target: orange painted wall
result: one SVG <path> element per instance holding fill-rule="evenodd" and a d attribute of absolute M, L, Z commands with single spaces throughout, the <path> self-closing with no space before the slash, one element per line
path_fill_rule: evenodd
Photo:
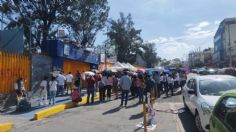
<path fill-rule="evenodd" d="M 23 77 L 25 80 L 25 86 L 27 91 L 29 90 L 30 80 L 30 60 L 29 56 L 3 52 L 0 51 L 0 81 L 1 79 L 0 86 L 0 93 L 9 93 L 14 91 L 14 85 L 16 81 L 19 77 Z"/>
<path fill-rule="evenodd" d="M 85 71 L 89 71 L 90 69 L 90 64 L 76 61 L 71 60 L 67 59 L 64 60 L 63 69 L 65 74 L 68 74 L 68 72 L 72 72 L 73 75 L 77 73 L 76 72 L 78 69 L 80 72 L 81 73 Z"/>
<path fill-rule="evenodd" d="M 63 69 L 65 74 L 69 74 L 67 73 L 70 72 L 75 76 L 78 69 L 81 74 L 86 71 L 89 71 L 90 69 L 90 64 L 76 61 L 71 60 L 67 59 L 64 60 Z M 82 88 L 85 88 L 87 86 L 86 81 L 81 79 L 81 84 Z"/>

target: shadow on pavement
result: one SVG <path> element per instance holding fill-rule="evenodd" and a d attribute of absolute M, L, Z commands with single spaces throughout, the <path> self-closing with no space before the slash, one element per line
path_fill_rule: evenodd
<path fill-rule="evenodd" d="M 143 112 L 133 115 L 130 116 L 129 120 L 135 120 L 143 117 Z"/>
<path fill-rule="evenodd" d="M 103 113 L 101 114 L 105 115 L 110 114 L 117 112 L 121 109 L 120 105 L 119 107 L 114 108 Z"/>
<path fill-rule="evenodd" d="M 34 111 L 38 109 L 40 109 L 45 108 L 50 106 L 35 106 L 37 107 L 32 107 L 30 110 L 26 111 L 19 111 L 15 110 L 7 114 L 14 115 L 18 115 L 28 113 Z"/>
<path fill-rule="evenodd" d="M 87 103 L 80 106 L 93 106 L 101 104 L 100 101 L 95 101 L 94 103 L 89 103 L 87 105 Z"/>
<path fill-rule="evenodd" d="M 128 100 L 133 100 L 137 98 L 136 96 L 130 96 L 129 95 Z"/>
<path fill-rule="evenodd" d="M 136 128 L 133 132 L 136 132 L 142 129 L 143 128 L 138 127 L 140 128 Z"/>
<path fill-rule="evenodd" d="M 197 132 L 197 128 L 196 128 L 194 120 L 194 116 L 191 114 L 189 110 L 185 110 L 185 112 L 181 113 L 178 114 L 179 118 L 180 119 L 184 129 L 185 129 L 186 132 Z"/>
<path fill-rule="evenodd" d="M 136 107 L 140 104 L 139 103 L 135 103 L 135 104 L 127 106 L 127 109 Z"/>

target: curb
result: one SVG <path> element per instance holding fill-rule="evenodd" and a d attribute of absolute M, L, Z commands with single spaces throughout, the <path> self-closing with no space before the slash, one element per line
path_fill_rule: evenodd
<path fill-rule="evenodd" d="M 8 132 L 12 129 L 13 125 L 12 123 L 2 123 L 4 124 L 0 124 L 0 132 Z"/>
<path fill-rule="evenodd" d="M 74 107 L 76 104 L 72 102 L 68 102 L 68 103 L 63 104 L 51 107 L 41 111 L 35 113 L 34 118 L 32 119 L 37 120 L 38 120 L 49 117 L 50 116 L 54 115 L 63 111 L 66 109 Z M 87 97 L 83 97 L 81 102 L 77 104 L 85 104 L 87 101 Z M 98 99 L 99 97 L 99 93 L 97 92 L 94 98 L 94 99 Z"/>

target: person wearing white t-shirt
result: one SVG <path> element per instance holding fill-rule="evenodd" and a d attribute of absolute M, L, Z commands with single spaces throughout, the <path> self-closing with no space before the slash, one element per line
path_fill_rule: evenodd
<path fill-rule="evenodd" d="M 66 78 L 62 73 L 60 73 L 57 78 L 58 84 L 58 86 L 57 97 L 60 93 L 63 97 L 64 95 L 64 89 Z"/>
<path fill-rule="evenodd" d="M 58 84 L 55 78 L 53 77 L 51 81 L 49 83 L 49 88 L 50 94 L 49 103 L 50 105 L 52 100 L 52 104 L 55 104 L 55 100 L 57 89 L 57 84 Z"/>
<path fill-rule="evenodd" d="M 70 71 L 66 76 L 66 91 L 67 91 L 66 95 L 68 95 L 69 88 L 71 91 L 72 94 L 72 88 L 73 76 Z"/>
<path fill-rule="evenodd" d="M 40 105 L 46 105 L 47 103 L 47 87 L 48 81 L 47 83 L 47 78 L 46 75 L 42 81 L 41 80 L 40 87 Z"/>
<path fill-rule="evenodd" d="M 167 79 L 168 83 L 168 91 L 169 91 L 170 90 L 171 90 L 171 94 L 173 97 L 174 93 L 173 90 L 174 84 L 174 80 L 172 75 L 170 74 L 169 74 Z M 168 93 L 167 91 L 167 93 L 166 95 L 168 96 Z"/>
<path fill-rule="evenodd" d="M 179 88 L 179 80 L 180 82 L 179 73 L 177 71 L 175 77 L 174 82 L 174 86 L 176 89 Z"/>

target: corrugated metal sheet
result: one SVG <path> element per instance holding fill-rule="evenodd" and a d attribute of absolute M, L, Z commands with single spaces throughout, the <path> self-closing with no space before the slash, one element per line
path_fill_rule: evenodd
<path fill-rule="evenodd" d="M 90 64 L 76 61 L 71 60 L 67 59 L 64 59 L 64 65 L 63 69 L 65 74 L 68 74 L 70 71 L 75 77 L 77 70 L 81 73 L 86 72 L 84 71 L 89 71 L 90 69 Z M 85 88 L 87 85 L 86 81 L 81 79 L 81 84 L 82 88 Z"/>
<path fill-rule="evenodd" d="M 0 52 L 0 81 L 1 79 L 0 88 L 0 93 L 9 93 L 13 91 L 14 91 L 14 85 L 16 81 L 19 77 L 23 77 L 25 80 L 26 91 L 27 90 L 29 90 L 30 78 L 30 60 L 28 56 L 16 54 L 3 52 Z"/>
<path fill-rule="evenodd" d="M 76 74 L 76 71 L 79 70 L 80 72 L 81 73 L 85 71 L 89 71 L 90 69 L 90 64 L 76 61 L 71 60 L 67 59 L 64 59 L 63 69 L 66 75 L 68 72 L 72 72 L 72 74 Z"/>

